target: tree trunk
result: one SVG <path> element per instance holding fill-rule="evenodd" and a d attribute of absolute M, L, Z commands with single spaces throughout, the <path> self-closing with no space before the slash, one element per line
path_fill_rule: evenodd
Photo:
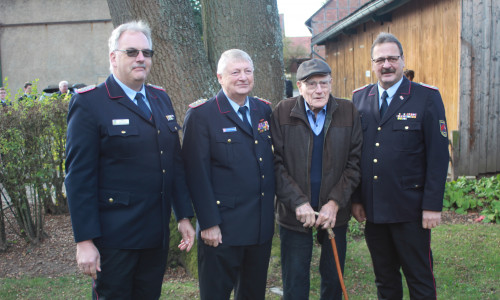
<path fill-rule="evenodd" d="M 221 53 L 229 49 L 238 48 L 248 53 L 254 62 L 255 72 L 255 86 L 251 94 L 267 99 L 275 104 L 284 98 L 285 84 L 281 30 L 279 24 L 279 17 L 276 0 L 202 0 L 203 33 L 205 46 L 210 63 L 214 71 Z"/>
<path fill-rule="evenodd" d="M 4 204 L 2 199 L 0 197 L 0 252 L 5 251 L 7 248 L 6 234 L 5 225 L 5 218 L 4 214 L 3 207 Z"/>
<path fill-rule="evenodd" d="M 200 35 L 194 22 L 194 15 L 189 0 L 166 0 L 162 1 L 126 0 L 107 0 L 113 22 L 115 26 L 134 19 L 146 21 L 150 26 L 152 31 L 153 47 L 155 51 L 152 68 L 148 82 L 164 87 L 171 98 L 176 112 L 179 124 L 183 122 L 184 116 L 189 104 L 199 99 L 212 97 L 219 89 L 215 73 L 210 68 Z"/>

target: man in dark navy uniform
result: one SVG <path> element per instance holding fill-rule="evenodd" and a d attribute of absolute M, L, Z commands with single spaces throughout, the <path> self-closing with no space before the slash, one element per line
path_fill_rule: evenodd
<path fill-rule="evenodd" d="M 353 198 L 352 213 L 358 221 L 366 220 L 365 237 L 373 262 L 379 299 L 402 299 L 403 295 L 400 269 L 403 269 L 412 299 L 436 299 L 436 289 L 431 248 L 431 229 L 439 225 L 441 217 L 442 204 L 449 159 L 447 131 L 444 106 L 440 94 L 436 88 L 411 82 L 403 75 L 404 59 L 402 45 L 393 34 L 381 33 L 374 42 L 371 50 L 372 68 L 378 79 L 378 84 L 369 85 L 354 91 L 353 101 L 360 113 L 363 130 L 363 142 L 361 166 L 362 174 L 361 184 Z"/>
<path fill-rule="evenodd" d="M 99 87 L 91 86 L 81 89 L 71 100 L 68 118 L 66 176 L 66 186 L 71 217 L 77 249 L 77 260 L 80 270 L 94 279 L 93 290 L 93 299 L 159 299 L 166 266 L 169 242 L 169 219 L 173 207 L 183 239 L 179 248 L 190 250 L 196 234 L 188 219 L 194 216 L 186 184 L 178 132 L 179 128 L 171 101 L 164 89 L 144 84 L 151 67 L 153 53 L 150 29 L 144 22 L 130 22 L 115 28 L 109 40 L 109 55 L 112 74 Z"/>
<path fill-rule="evenodd" d="M 198 221 L 197 227 L 198 247 L 198 265 L 201 300 L 230 299 L 231 290 L 235 289 L 235 299 L 264 299 L 268 266 L 274 227 L 273 204 L 275 190 L 274 181 L 272 143 L 269 128 L 269 120 L 271 113 L 270 102 L 249 96 L 254 84 L 253 71 L 253 62 L 247 53 L 236 48 L 223 53 L 218 63 L 217 76 L 222 88 L 217 95 L 209 100 L 200 100 L 192 104 L 187 112 L 184 124 L 183 155 L 186 168 L 188 185 Z"/>

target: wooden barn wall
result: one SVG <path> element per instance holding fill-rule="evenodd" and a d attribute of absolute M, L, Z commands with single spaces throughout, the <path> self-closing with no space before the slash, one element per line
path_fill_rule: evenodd
<path fill-rule="evenodd" d="M 363 85 L 377 81 L 375 74 L 371 70 L 371 59 L 370 50 L 373 41 L 379 33 L 384 31 L 392 33 L 402 42 L 405 59 L 405 69 L 411 69 L 415 71 L 414 81 L 426 83 L 438 87 L 441 93 L 445 106 L 449 131 L 458 129 L 459 69 L 460 0 L 414 0 L 393 11 L 391 22 L 368 22 L 357 27 L 356 34 L 338 36 L 336 41 L 330 41 L 326 43 L 327 61 L 332 68 L 333 84 L 332 93 L 338 97 L 352 98 L 352 90 Z"/>
<path fill-rule="evenodd" d="M 461 50 L 460 69 L 460 107 L 458 132 L 453 135 L 455 165 L 456 175 L 474 175 L 500 172 L 500 123 L 499 119 L 500 107 L 500 0 L 461 0 L 462 4 Z"/>

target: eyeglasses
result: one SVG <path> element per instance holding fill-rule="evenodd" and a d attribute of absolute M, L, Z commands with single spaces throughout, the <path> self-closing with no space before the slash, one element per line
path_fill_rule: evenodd
<path fill-rule="evenodd" d="M 390 63 L 396 63 L 399 59 L 402 56 L 389 56 L 387 57 L 381 57 L 376 59 L 372 59 L 372 60 L 375 64 L 380 65 L 384 64 L 386 60 Z"/>
<path fill-rule="evenodd" d="M 152 57 L 154 53 L 154 51 L 150 49 L 141 49 L 143 50 L 135 49 L 129 49 L 123 50 L 117 49 L 113 51 L 119 51 L 124 52 L 126 53 L 128 57 L 137 57 L 140 51 L 143 55 L 145 57 Z"/>
<path fill-rule="evenodd" d="M 328 88 L 331 82 L 331 79 L 328 80 L 320 81 L 318 81 L 320 82 L 307 80 L 308 81 L 303 81 L 305 84 L 307 89 L 312 90 L 316 90 L 318 85 L 319 84 L 322 89 L 324 89 Z"/>

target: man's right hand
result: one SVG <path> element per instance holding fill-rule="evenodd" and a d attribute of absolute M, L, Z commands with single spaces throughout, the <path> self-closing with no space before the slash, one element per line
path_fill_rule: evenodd
<path fill-rule="evenodd" d="M 299 222 L 303 223 L 303 227 L 308 228 L 315 226 L 316 218 L 315 212 L 308 201 L 296 208 L 296 217 Z"/>
<path fill-rule="evenodd" d="M 204 243 L 209 246 L 216 247 L 220 244 L 222 243 L 222 235 L 220 229 L 221 228 L 217 225 L 201 231 L 201 237 Z"/>
<path fill-rule="evenodd" d="M 92 240 L 85 240 L 87 241 L 78 242 L 77 245 L 76 260 L 77 258 L 78 267 L 82 273 L 90 276 L 94 279 L 98 278 L 97 277 L 97 271 L 99 272 L 101 271 L 100 266 L 100 255 L 98 250 L 95 246 Z"/>
<path fill-rule="evenodd" d="M 360 223 L 365 221 L 366 219 L 366 214 L 364 210 L 363 205 L 360 203 L 352 203 L 351 210 L 352 214 L 357 221 L 360 222 Z"/>

